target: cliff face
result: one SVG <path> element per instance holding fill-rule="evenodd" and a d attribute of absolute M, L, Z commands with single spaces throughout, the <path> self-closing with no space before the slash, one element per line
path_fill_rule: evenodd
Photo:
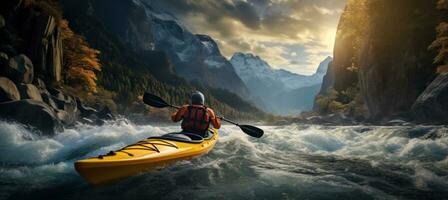
<path fill-rule="evenodd" d="M 359 74 L 358 72 L 360 90 L 370 113 L 371 117 L 380 118 L 407 112 L 420 94 L 430 82 L 434 78 L 435 66 L 432 62 L 435 55 L 433 52 L 428 51 L 428 47 L 434 40 L 436 35 L 435 30 L 437 23 L 437 19 L 436 1 L 420 0 L 407 1 L 402 0 L 400 1 L 379 1 L 369 6 L 375 10 L 370 12 L 369 11 L 370 31 L 359 51 Z"/>
<path fill-rule="evenodd" d="M 67 52 L 63 45 L 63 33 L 64 27 L 60 24 L 62 16 L 56 1 L 51 0 L 31 1 L 12 0 L 0 2 L 0 120 L 18 122 L 25 125 L 46 135 L 52 135 L 62 130 L 66 126 L 73 126 L 76 121 L 101 124 L 104 120 L 114 118 L 108 108 L 98 113 L 94 108 L 85 107 L 79 98 L 73 95 L 80 95 L 80 93 L 70 94 L 62 91 L 63 77 L 69 69 L 66 65 L 62 65 L 68 61 L 63 59 L 63 54 Z M 67 59 L 72 54 L 65 54 Z M 90 48 L 86 44 L 84 48 Z"/>
<path fill-rule="evenodd" d="M 349 0 L 339 23 L 334 52 L 334 60 L 332 66 L 334 73 L 334 82 L 332 86 L 339 96 L 335 99 L 344 105 L 339 110 L 347 111 L 358 101 L 356 105 L 367 105 L 367 112 L 361 114 L 371 119 L 384 119 L 407 115 L 414 102 L 436 76 L 436 66 L 433 62 L 436 53 L 428 49 L 436 35 L 435 28 L 439 22 L 436 0 L 398 0 L 394 1 L 382 0 L 369 1 L 365 0 Z M 325 82 L 332 82 L 330 73 Z M 347 95 L 349 90 L 358 92 Z"/>
<path fill-rule="evenodd" d="M 57 82 L 61 80 L 61 71 L 63 58 L 62 49 L 62 43 L 60 35 L 60 30 L 57 24 L 57 14 L 41 12 L 30 7 L 23 6 L 24 2 L 12 0 L 7 2 L 2 3 L 2 13 L 7 20 L 8 29 L 2 33 L 1 41 L 2 45 L 0 49 L 11 57 L 18 53 L 23 53 L 33 61 L 35 78 L 40 78 L 47 83 Z"/>

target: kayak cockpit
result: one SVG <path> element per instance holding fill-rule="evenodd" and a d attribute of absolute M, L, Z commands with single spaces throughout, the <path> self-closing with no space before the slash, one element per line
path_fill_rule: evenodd
<path fill-rule="evenodd" d="M 205 137 L 203 137 L 197 134 L 193 133 L 183 132 L 178 132 L 170 133 L 160 136 L 150 137 L 147 139 L 161 139 L 175 141 L 179 142 L 192 143 L 201 143 L 205 140 L 210 140 L 213 136 L 214 133 L 212 131 L 208 131 Z"/>

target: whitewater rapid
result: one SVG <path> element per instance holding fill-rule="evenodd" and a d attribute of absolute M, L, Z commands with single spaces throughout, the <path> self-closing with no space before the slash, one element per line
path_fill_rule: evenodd
<path fill-rule="evenodd" d="M 248 137 L 235 126 L 223 126 L 220 132 L 220 138 L 215 148 L 207 155 L 188 161 L 179 162 L 174 165 L 158 171 L 143 173 L 115 183 L 100 187 L 91 187 L 75 172 L 73 164 L 76 160 L 109 152 L 148 137 L 180 130 L 178 126 L 135 125 L 125 120 L 119 120 L 100 126 L 80 125 L 51 137 L 39 136 L 14 123 L 0 122 L 0 199 L 150 199 L 324 199 L 444 199 L 448 194 L 448 128 L 441 126 L 416 126 L 412 127 L 318 126 L 293 125 L 285 126 L 261 126 L 265 131 L 265 136 L 259 139 Z"/>

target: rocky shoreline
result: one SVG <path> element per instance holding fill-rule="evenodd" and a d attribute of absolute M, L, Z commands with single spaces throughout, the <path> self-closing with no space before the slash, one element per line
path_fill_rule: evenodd
<path fill-rule="evenodd" d="M 63 93 L 60 89 L 52 87 L 47 88 L 44 82 L 38 78 L 35 80 L 33 76 L 34 67 L 30 59 L 24 55 L 20 54 L 9 59 L 9 62 L 2 62 L 0 74 L 0 118 L 4 120 L 16 121 L 36 129 L 44 135 L 53 135 L 57 132 L 62 131 L 64 127 L 71 126 L 78 122 L 94 124 L 103 124 L 105 120 L 109 120 L 115 118 L 108 107 L 104 107 L 100 112 L 95 109 L 84 105 L 79 98 L 73 95 Z M 4 53 L 0 52 L 4 60 L 9 57 Z"/>
<path fill-rule="evenodd" d="M 19 122 L 45 135 L 53 135 L 67 127 L 72 126 L 78 123 L 102 124 L 106 120 L 115 119 L 109 107 L 104 107 L 99 111 L 85 105 L 76 95 L 64 93 L 62 83 L 63 59 L 61 31 L 57 24 L 57 17 L 30 7 L 26 7 L 22 1 L 12 1 L 3 4 L 2 13 L 8 13 L 4 16 L 0 15 L 0 120 Z"/>

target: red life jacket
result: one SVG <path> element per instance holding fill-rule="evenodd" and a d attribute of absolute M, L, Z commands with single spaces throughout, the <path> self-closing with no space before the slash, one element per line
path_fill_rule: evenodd
<path fill-rule="evenodd" d="M 188 110 L 186 116 L 183 116 L 183 120 L 181 125 L 183 130 L 183 131 L 188 132 L 196 133 L 201 135 L 205 135 L 205 134 L 208 130 L 210 122 L 210 116 L 208 112 L 207 111 L 207 107 L 200 105 L 190 105 L 192 106 L 188 106 Z"/>

